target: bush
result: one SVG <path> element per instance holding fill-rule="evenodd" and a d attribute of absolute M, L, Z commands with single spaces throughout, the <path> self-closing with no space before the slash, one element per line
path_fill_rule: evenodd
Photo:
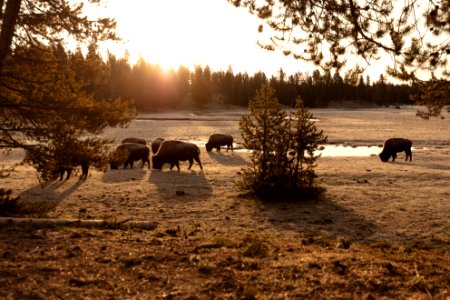
<path fill-rule="evenodd" d="M 257 196 L 264 198 L 272 198 L 278 196 L 295 199 L 316 197 L 324 190 L 315 184 L 316 175 L 314 170 L 316 166 L 315 162 L 318 156 L 313 153 L 328 139 L 323 135 L 323 131 L 318 131 L 312 119 L 312 115 L 304 106 L 302 101 L 299 97 L 296 102 L 296 110 L 289 113 L 281 109 L 277 99 L 274 95 L 274 91 L 269 85 L 265 85 L 257 92 L 255 98 L 249 102 L 250 114 L 242 117 L 239 124 L 245 147 L 253 150 L 250 165 L 243 169 L 243 179 L 239 184 L 241 189 L 253 191 Z"/>

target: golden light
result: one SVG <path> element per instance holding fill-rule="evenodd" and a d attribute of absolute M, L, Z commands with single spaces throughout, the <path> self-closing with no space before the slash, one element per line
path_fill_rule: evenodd
<path fill-rule="evenodd" d="M 237 9 L 225 0 L 196 0 L 192 1 L 180 0 L 165 1 L 133 0 L 127 2 L 110 0 L 106 8 L 107 15 L 117 20 L 117 33 L 123 40 L 122 44 L 115 45 L 110 43 L 106 46 L 110 52 L 120 56 L 127 51 L 131 62 L 135 62 L 142 56 L 146 62 L 158 65 L 165 70 L 176 69 L 181 65 L 193 69 L 195 65 L 208 66 L 214 70 L 227 70 L 230 65 L 235 72 L 247 72 L 251 74 L 258 71 L 263 71 L 269 74 L 276 73 L 282 66 L 289 73 L 299 70 L 299 62 L 274 53 L 268 53 L 257 45 L 259 20 L 242 9 Z"/>

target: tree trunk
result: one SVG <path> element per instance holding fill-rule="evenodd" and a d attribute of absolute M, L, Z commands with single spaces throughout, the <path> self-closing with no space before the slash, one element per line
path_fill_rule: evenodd
<path fill-rule="evenodd" d="M 7 0 L 5 12 L 2 21 L 0 31 L 1 29 L 0 36 L 0 75 L 1 75 L 5 58 L 10 50 L 15 28 L 16 23 L 20 9 L 21 3 L 22 0 Z M 3 0 L 0 1 L 3 2 Z"/>

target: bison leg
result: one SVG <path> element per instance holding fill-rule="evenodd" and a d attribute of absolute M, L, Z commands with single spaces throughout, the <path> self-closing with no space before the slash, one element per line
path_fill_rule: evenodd
<path fill-rule="evenodd" d="M 221 148 L 220 144 L 219 146 L 216 147 L 218 153 L 219 151 L 220 153 Z"/>
<path fill-rule="evenodd" d="M 397 154 L 396 156 L 396 153 L 393 153 L 392 156 L 392 161 L 394 162 L 396 158 Z"/>
<path fill-rule="evenodd" d="M 179 171 L 180 171 L 179 162 L 180 161 L 172 161 L 170 164 L 170 170 L 172 170 L 174 166 L 176 166 L 178 170 Z"/>
<path fill-rule="evenodd" d="M 65 168 L 65 169 L 67 173 L 66 179 L 64 180 L 68 180 L 70 178 L 72 170 L 72 168 Z M 63 168 L 63 172 L 64 174 L 64 170 Z"/>
<path fill-rule="evenodd" d="M 412 151 L 411 150 L 407 150 L 405 151 L 406 157 L 405 161 L 409 160 L 408 159 L 409 156 L 411 162 L 412 160 Z"/>
<path fill-rule="evenodd" d="M 86 180 L 88 176 L 88 172 L 89 166 L 88 164 L 82 164 L 81 167 L 82 171 L 82 175 L 80 176 L 79 181 Z"/>
<path fill-rule="evenodd" d="M 194 158 L 197 163 L 199 164 L 201 170 L 202 169 L 203 169 L 201 162 L 199 157 L 196 157 Z"/>
<path fill-rule="evenodd" d="M 187 161 L 189 161 L 189 165 L 188 170 L 190 170 L 193 164 L 193 159 L 191 158 Z"/>

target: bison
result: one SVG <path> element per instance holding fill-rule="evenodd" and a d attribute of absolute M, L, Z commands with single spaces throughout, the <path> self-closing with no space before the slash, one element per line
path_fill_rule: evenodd
<path fill-rule="evenodd" d="M 123 144 L 128 143 L 133 143 L 146 145 L 147 143 L 145 139 L 130 137 L 129 138 L 125 138 L 121 143 Z"/>
<path fill-rule="evenodd" d="M 153 169 L 162 169 L 162 166 L 166 163 L 170 163 L 170 168 L 172 171 L 173 166 L 177 166 L 178 171 L 180 170 L 179 161 L 189 161 L 189 165 L 188 170 L 190 170 L 192 166 L 194 160 L 198 163 L 201 169 L 203 169 L 199 156 L 200 154 L 200 150 L 197 145 L 190 143 L 180 141 L 172 140 L 167 140 L 162 142 L 158 151 L 152 158 Z"/>
<path fill-rule="evenodd" d="M 392 161 L 395 161 L 396 155 L 398 152 L 402 152 L 404 151 L 406 155 L 406 157 L 405 161 L 408 160 L 408 156 L 411 162 L 412 160 L 412 151 L 411 153 L 412 142 L 411 140 L 403 138 L 390 138 L 384 142 L 384 146 L 382 151 L 379 155 L 380 158 L 382 162 L 387 162 L 392 155 Z"/>
<path fill-rule="evenodd" d="M 220 152 L 221 146 L 227 146 L 227 152 L 230 147 L 233 152 L 233 138 L 231 135 L 219 134 L 212 134 L 209 138 L 208 142 L 205 145 L 207 151 L 209 152 L 213 149 L 216 148 L 218 152 Z"/>
<path fill-rule="evenodd" d="M 158 151 L 161 144 L 165 139 L 163 138 L 156 138 L 151 144 L 151 149 L 153 154 L 156 154 Z"/>
<path fill-rule="evenodd" d="M 74 166 L 62 165 L 64 164 L 59 163 L 55 171 L 54 172 L 55 174 L 59 174 L 60 181 L 62 181 L 64 177 L 64 173 L 67 173 L 65 180 L 69 179 L 73 170 Z M 88 176 L 89 164 L 88 162 L 80 162 L 82 173 L 79 179 L 79 181 L 86 180 Z"/>
<path fill-rule="evenodd" d="M 124 164 L 124 170 L 129 164 L 132 169 L 134 161 L 142 160 L 142 167 L 144 167 L 147 162 L 150 169 L 150 159 L 149 161 L 150 150 L 148 146 L 140 144 L 134 143 L 125 143 L 119 145 L 116 149 L 110 162 L 111 169 L 118 169 L 119 165 Z"/>

